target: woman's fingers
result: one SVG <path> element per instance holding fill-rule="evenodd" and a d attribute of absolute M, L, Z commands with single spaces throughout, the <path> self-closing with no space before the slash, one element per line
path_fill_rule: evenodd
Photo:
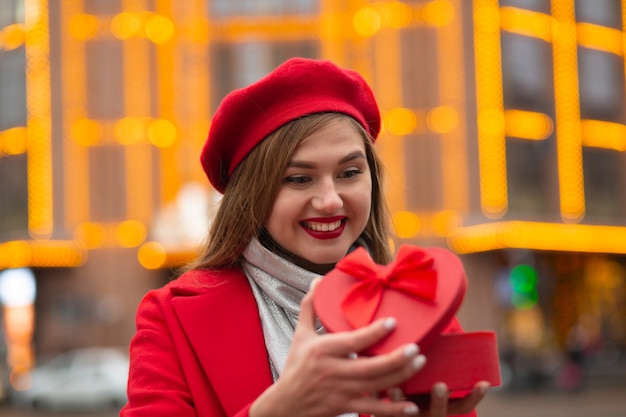
<path fill-rule="evenodd" d="M 448 415 L 464 414 L 468 413 L 477 406 L 480 401 L 484 398 L 487 392 L 490 385 L 487 381 L 481 381 L 476 384 L 473 388 L 471 393 L 467 396 L 459 400 L 451 401 L 448 406 Z"/>
<path fill-rule="evenodd" d="M 441 382 L 434 384 L 431 390 L 431 398 L 430 405 L 428 409 L 428 417 L 443 417 L 462 414 L 466 414 L 472 411 L 485 396 L 490 385 L 485 381 L 481 381 L 474 386 L 470 394 L 463 398 L 459 399 L 449 399 L 450 392 L 446 384 Z"/>
<path fill-rule="evenodd" d="M 366 392 L 372 392 L 381 390 L 385 390 L 390 387 L 396 386 L 412 376 L 422 368 L 426 362 L 426 358 L 420 354 L 416 345 L 412 344 L 399 348 L 388 354 L 369 357 L 360 357 L 356 360 L 334 364 L 338 375 L 343 381 L 352 381 L 356 388 Z"/>
<path fill-rule="evenodd" d="M 353 402 L 353 412 L 381 417 L 390 416 L 411 416 L 419 414 L 419 409 L 413 402 L 401 400 L 399 401 L 392 401 L 376 399 L 375 397 L 363 397 Z"/>
<path fill-rule="evenodd" d="M 449 391 L 446 383 L 439 382 L 434 384 L 431 390 L 431 398 L 428 417 L 444 417 L 448 415 L 448 401 Z"/>
<path fill-rule="evenodd" d="M 299 322 L 298 328 L 301 328 L 300 331 L 305 330 L 315 333 L 316 323 L 316 316 L 313 305 L 313 299 L 316 285 L 320 282 L 321 278 L 316 278 L 311 282 L 309 290 L 301 302 L 300 314 L 298 322 Z"/>

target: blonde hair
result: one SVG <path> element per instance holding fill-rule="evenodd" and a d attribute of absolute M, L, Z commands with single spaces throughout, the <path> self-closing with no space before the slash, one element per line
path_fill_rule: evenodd
<path fill-rule="evenodd" d="M 226 188 L 221 202 L 199 257 L 184 269 L 217 269 L 227 267 L 235 267 L 241 264 L 242 253 L 252 238 L 259 236 L 282 183 L 284 172 L 292 156 L 300 144 L 312 134 L 327 124 L 342 118 L 349 120 L 355 129 L 363 138 L 372 178 L 372 204 L 370 217 L 361 236 L 371 251 L 373 259 L 379 263 L 388 263 L 391 258 L 388 242 L 389 218 L 382 188 L 383 171 L 381 162 L 376 153 L 371 138 L 364 128 L 354 119 L 346 115 L 338 113 L 320 113 L 302 117 L 286 124 L 271 134 L 250 152 L 249 154 L 235 170 Z"/>

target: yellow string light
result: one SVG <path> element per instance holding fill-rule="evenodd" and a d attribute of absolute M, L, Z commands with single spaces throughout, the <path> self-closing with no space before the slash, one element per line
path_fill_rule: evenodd
<path fill-rule="evenodd" d="M 82 0 L 64 0 L 60 9 L 60 27 L 71 30 L 60 30 L 60 62 L 61 80 L 63 87 L 60 92 L 63 109 L 61 115 L 63 160 L 72 162 L 63 164 L 62 176 L 63 180 L 64 224 L 66 229 L 73 230 L 81 224 L 90 221 L 90 176 L 85 174 L 90 172 L 89 150 L 88 146 L 96 146 L 105 136 L 102 121 L 90 119 L 87 114 L 88 102 L 87 95 L 86 40 L 96 35 L 96 27 L 101 28 L 100 20 L 97 24 L 92 20 L 95 16 L 85 14 L 83 9 L 84 5 Z M 75 27 L 72 35 L 72 25 L 85 26 L 80 29 Z"/>
<path fill-rule="evenodd" d="M 552 11 L 554 19 L 552 28 L 555 101 L 556 133 L 561 212 L 562 218 L 569 222 L 576 222 L 581 220 L 585 212 L 585 205 L 582 164 L 582 142 L 578 82 L 577 40 L 574 7 L 574 1 L 552 0 Z"/>
<path fill-rule="evenodd" d="M 28 148 L 27 180 L 28 184 L 28 214 L 29 232 L 34 239 L 46 239 L 51 236 L 53 229 L 52 164 L 51 133 L 50 77 L 48 12 L 47 1 L 43 0 L 25 0 L 25 22 L 26 36 L 25 40 L 26 64 L 26 92 Z"/>
<path fill-rule="evenodd" d="M 0 155 L 3 153 L 9 155 L 16 155 L 26 153 L 28 144 L 27 129 L 23 127 L 15 127 L 0 132 Z"/>
<path fill-rule="evenodd" d="M 520 248 L 540 250 L 626 254 L 626 227 L 532 222 L 510 221 L 463 227 L 454 230 L 448 238 L 448 245 L 458 253 L 471 253 L 489 251 L 510 248 Z"/>
<path fill-rule="evenodd" d="M 505 146 L 503 96 L 500 39 L 500 14 L 497 0 L 477 0 L 473 2 L 474 30 L 474 43 L 475 59 L 479 164 L 481 204 L 484 215 L 490 218 L 501 218 L 508 209 L 508 193 L 506 167 L 506 151 Z"/>
<path fill-rule="evenodd" d="M 622 31 L 616 29 L 593 24 L 584 22 L 576 23 L 577 31 L 577 41 L 580 46 L 605 52 L 611 53 L 617 55 L 623 55 L 623 50 L 624 36 Z"/>
<path fill-rule="evenodd" d="M 503 7 L 500 9 L 501 21 L 501 30 L 521 35 L 530 36 L 548 42 L 552 41 L 552 19 L 550 15 L 534 11 L 512 7 Z"/>
<path fill-rule="evenodd" d="M 0 39 L 2 39 L 2 49 L 11 50 L 16 49 L 24 45 L 26 36 L 25 31 L 24 25 L 17 23 L 4 27 L 0 32 Z"/>
<path fill-rule="evenodd" d="M 582 144 L 585 146 L 596 147 L 615 150 L 621 152 L 626 151 L 626 126 L 620 123 L 616 123 L 597 120 L 582 120 Z"/>
<path fill-rule="evenodd" d="M 26 267 L 74 267 L 82 265 L 86 260 L 86 256 L 85 248 L 76 242 L 72 241 L 44 240 L 46 241 L 12 241 L 0 243 L 0 270 L 4 269 Z"/>
<path fill-rule="evenodd" d="M 543 113 L 520 110 L 506 110 L 504 114 L 505 122 L 505 132 L 506 136 L 533 140 L 543 140 L 548 138 L 552 133 L 554 128 L 552 119 L 547 115 Z"/>

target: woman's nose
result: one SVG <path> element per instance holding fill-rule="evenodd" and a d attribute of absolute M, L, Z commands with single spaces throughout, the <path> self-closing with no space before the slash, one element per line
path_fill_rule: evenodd
<path fill-rule="evenodd" d="M 343 201 L 338 191 L 335 183 L 331 180 L 326 180 L 319 183 L 315 190 L 315 193 L 311 201 L 313 208 L 319 211 L 332 213 L 343 207 Z"/>

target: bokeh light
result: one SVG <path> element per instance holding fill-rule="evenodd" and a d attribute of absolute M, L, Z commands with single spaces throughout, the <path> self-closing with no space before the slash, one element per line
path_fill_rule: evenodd
<path fill-rule="evenodd" d="M 421 228 L 421 222 L 419 217 L 417 214 L 407 211 L 399 211 L 393 214 L 393 222 L 394 228 L 396 235 L 400 238 L 412 238 L 416 236 L 419 232 Z"/>
<path fill-rule="evenodd" d="M 136 247 L 145 241 L 147 234 L 146 226 L 142 222 L 135 220 L 127 220 L 121 223 L 116 227 L 115 234 L 118 243 L 123 247 Z"/>
<path fill-rule="evenodd" d="M 146 135 L 146 131 L 144 121 L 135 117 L 127 117 L 117 121 L 114 126 L 114 137 L 120 144 L 129 145 L 143 141 Z"/>
<path fill-rule="evenodd" d="M 70 21 L 69 28 L 70 33 L 76 40 L 85 41 L 95 38 L 100 28 L 100 22 L 96 16 L 84 13 L 80 13 L 73 16 Z"/>
<path fill-rule="evenodd" d="M 171 20 L 161 15 L 152 15 L 147 19 L 145 27 L 146 35 L 150 40 L 156 44 L 163 44 L 173 39 L 175 32 L 175 27 Z"/>
<path fill-rule="evenodd" d="M 138 14 L 129 12 L 122 12 L 114 17 L 111 22 L 111 31 L 115 37 L 121 40 L 125 40 L 131 38 L 139 33 L 143 23 L 141 18 Z"/>
<path fill-rule="evenodd" d="M 398 135 L 407 135 L 413 132 L 417 125 L 417 118 L 414 112 L 406 108 L 395 108 L 386 112 L 383 116 L 383 123 L 386 131 Z"/>
<path fill-rule="evenodd" d="M 382 23 L 382 19 L 379 12 L 374 7 L 366 6 L 356 12 L 353 19 L 353 25 L 357 34 L 364 37 L 370 37 L 376 34 L 381 29 Z"/>
<path fill-rule="evenodd" d="M 17 268 L 0 271 L 0 303 L 9 307 L 21 307 L 29 305 L 34 302 L 36 295 L 36 283 L 33 271 L 29 268 Z"/>
<path fill-rule="evenodd" d="M 175 126 L 171 121 L 163 119 L 153 120 L 149 125 L 147 133 L 148 139 L 152 144 L 159 148 L 166 148 L 172 146 L 177 141 L 177 130 Z"/>

